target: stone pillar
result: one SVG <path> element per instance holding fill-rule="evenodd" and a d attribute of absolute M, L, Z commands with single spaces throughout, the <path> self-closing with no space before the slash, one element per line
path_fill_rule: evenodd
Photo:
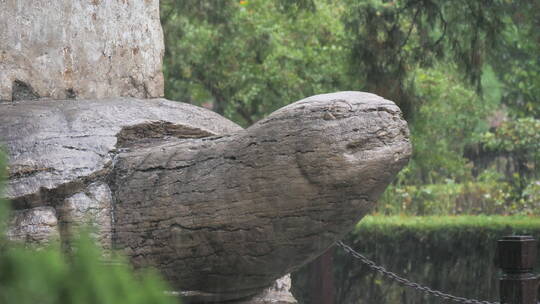
<path fill-rule="evenodd" d="M 163 37 L 159 16 L 159 0 L 121 0 L 116 1 L 94 0 L 0 0 L 0 101 L 25 100 L 41 98 L 62 99 L 83 99 L 128 96 L 143 98 L 163 97 L 162 57 L 164 52 Z"/>

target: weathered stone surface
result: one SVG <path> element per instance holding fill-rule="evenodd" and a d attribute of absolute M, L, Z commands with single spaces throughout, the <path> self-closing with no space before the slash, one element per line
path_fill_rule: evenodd
<path fill-rule="evenodd" d="M 54 208 L 45 206 L 26 210 L 18 210 L 14 211 L 8 225 L 9 228 L 7 234 L 8 239 L 15 241 L 21 241 L 29 243 L 41 244 L 42 245 L 59 238 L 58 223 L 57 217 Z"/>
<path fill-rule="evenodd" d="M 130 1 L 76 0 L 5 0 L 0 2 L 0 100 L 25 100 L 43 97 L 56 99 L 75 98 L 98 98 L 128 96 L 143 98 L 158 97 L 163 95 L 162 57 L 164 48 L 162 31 L 159 18 L 159 0 Z"/>
<path fill-rule="evenodd" d="M 233 302 L 229 304 L 294 304 L 298 303 L 291 293 L 290 291 L 291 287 L 291 279 L 290 274 L 288 274 L 283 277 L 276 280 L 272 286 L 266 289 L 261 293 L 246 300 L 242 300 L 238 302 Z"/>
<path fill-rule="evenodd" d="M 65 198 L 83 190 L 88 184 L 106 176 L 110 170 L 117 151 L 130 146 L 136 139 L 140 142 L 156 140 L 171 137 L 197 137 L 229 133 L 241 130 L 239 126 L 211 111 L 190 105 L 161 99 L 141 100 L 130 98 L 115 98 L 104 100 L 86 100 L 82 101 L 66 100 L 59 101 L 45 100 L 0 103 L 0 141 L 5 143 L 9 160 L 8 167 L 9 179 L 6 189 L 6 197 L 11 200 L 16 208 L 27 208 L 50 204 L 56 205 Z"/>
<path fill-rule="evenodd" d="M 151 266 L 158 268 L 174 287 L 203 301 L 240 300 L 260 294 L 278 278 L 316 257 L 353 227 L 356 222 L 369 211 L 392 178 L 407 161 L 411 152 L 407 126 L 395 104 L 372 94 L 356 92 L 341 92 L 310 97 L 283 108 L 245 130 L 216 114 L 194 106 L 160 100 L 142 100 L 129 99 L 70 101 L 30 101 L 0 104 L 0 135 L 8 148 L 10 172 L 8 193 L 18 209 L 43 205 L 56 207 L 62 223 L 67 223 L 81 220 L 80 214 L 107 207 L 95 193 L 107 193 L 110 187 L 112 202 L 112 247 L 123 251 L 137 267 Z M 106 211 L 94 212 L 93 217 L 105 224 Z"/>
<path fill-rule="evenodd" d="M 115 198 L 115 247 L 124 249 L 136 266 L 152 266 L 160 269 L 167 279 L 179 288 L 217 294 L 225 300 L 253 294 L 270 285 L 274 280 L 316 257 L 352 228 L 356 222 L 370 210 L 387 185 L 406 162 L 410 154 L 407 126 L 395 104 L 372 94 L 353 92 L 342 92 L 311 97 L 282 108 L 244 131 L 227 136 L 177 140 L 160 145 L 119 153 L 112 179 L 112 187 Z"/>
<path fill-rule="evenodd" d="M 108 185 L 102 182 L 98 182 L 89 185 L 84 191 L 74 194 L 65 199 L 63 203 L 57 206 L 58 216 L 61 225 L 64 230 L 62 233 L 65 239 L 70 237 L 79 228 L 90 229 L 91 234 L 105 250 L 111 249 L 112 241 L 112 197 L 110 189 Z"/>

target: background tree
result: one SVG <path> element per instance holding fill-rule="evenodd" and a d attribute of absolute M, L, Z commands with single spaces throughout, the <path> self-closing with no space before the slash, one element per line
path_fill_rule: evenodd
<path fill-rule="evenodd" d="M 288 11 L 285 1 L 223 1 L 214 6 L 215 1 L 196 1 L 196 5 L 189 1 L 162 1 L 163 24 L 167 43 L 165 64 L 166 96 L 172 99 L 205 104 L 211 103 L 214 111 L 223 114 L 244 125 L 249 125 L 263 116 L 288 103 L 314 94 L 338 90 L 343 84 L 344 55 L 341 44 L 343 32 L 337 11 L 332 9 L 304 10 L 296 8 L 294 14 Z"/>

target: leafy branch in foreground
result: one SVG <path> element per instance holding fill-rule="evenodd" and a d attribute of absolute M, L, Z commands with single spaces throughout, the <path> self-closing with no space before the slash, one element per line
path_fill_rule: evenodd
<path fill-rule="evenodd" d="M 178 303 L 177 299 L 166 294 L 167 285 L 154 271 L 144 271 L 135 273 L 121 257 L 107 257 L 108 263 L 104 263 L 105 258 L 102 252 L 84 232 L 73 244 L 73 250 L 69 254 L 62 251 L 59 244 L 54 243 L 46 247 L 25 246 L 5 239 L 5 226 L 8 216 L 8 203 L 0 198 L 0 303 L 32 304 L 36 303 L 47 304 L 145 304 L 153 303 L 158 304 L 169 304 Z M 5 170 L 0 152 L 0 177 Z"/>

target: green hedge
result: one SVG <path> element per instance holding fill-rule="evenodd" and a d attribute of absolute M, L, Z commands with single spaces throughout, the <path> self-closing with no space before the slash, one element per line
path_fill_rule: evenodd
<path fill-rule="evenodd" d="M 483 300 L 498 301 L 498 270 L 495 264 L 496 241 L 504 236 L 512 234 L 531 234 L 540 240 L 540 217 L 465 216 L 418 217 L 380 216 L 372 216 L 364 219 L 358 224 L 354 232 L 348 235 L 344 241 L 356 250 L 390 270 L 419 283 L 456 295 Z M 441 301 L 391 282 L 370 270 L 337 247 L 334 251 L 334 279 L 336 294 L 336 303 L 344 304 L 349 303 L 391 303 L 442 303 Z M 312 292 L 307 288 L 310 275 L 308 265 L 293 274 L 294 294 L 303 303 L 310 303 Z"/>

